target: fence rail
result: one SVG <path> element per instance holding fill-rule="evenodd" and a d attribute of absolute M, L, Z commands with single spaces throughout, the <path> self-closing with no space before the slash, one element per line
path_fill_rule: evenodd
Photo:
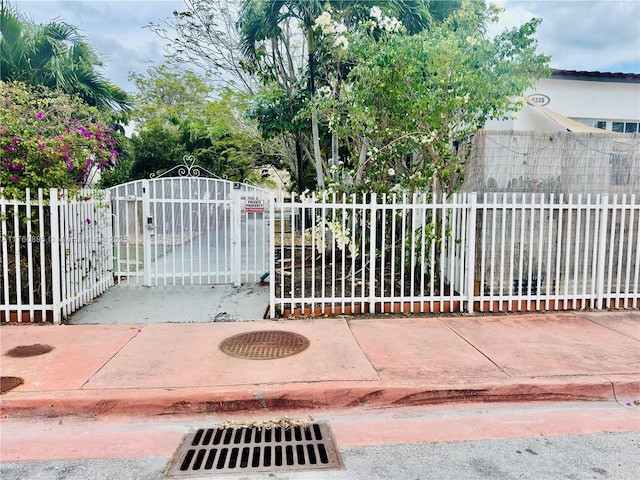
<path fill-rule="evenodd" d="M 378 195 L 341 197 L 327 196 L 294 199 L 290 202 L 274 200 L 271 311 L 284 315 L 329 315 L 359 313 L 411 313 L 469 311 L 522 311 L 591 308 L 640 308 L 640 207 L 635 196 L 577 195 L 510 194 L 463 194 L 431 201 L 420 195 L 414 197 Z"/>
<path fill-rule="evenodd" d="M 65 190 L 52 189 L 48 192 L 40 188 L 35 195 L 26 189 L 24 199 L 7 199 L 0 193 L 0 322 L 20 322 L 51 321 L 57 323 L 90 300 L 98 296 L 113 284 L 113 265 L 111 211 L 108 193 L 100 190 L 82 190 L 72 194 Z"/>

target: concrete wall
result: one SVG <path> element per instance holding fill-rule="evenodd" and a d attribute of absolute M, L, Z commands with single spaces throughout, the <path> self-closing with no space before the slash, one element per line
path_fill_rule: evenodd
<path fill-rule="evenodd" d="M 517 192 L 567 194 L 592 194 L 615 193 L 640 194 L 640 134 L 619 134 L 608 132 L 597 133 L 510 131 L 493 131 L 481 130 L 474 137 L 471 154 L 465 165 L 465 176 L 462 192 Z"/>

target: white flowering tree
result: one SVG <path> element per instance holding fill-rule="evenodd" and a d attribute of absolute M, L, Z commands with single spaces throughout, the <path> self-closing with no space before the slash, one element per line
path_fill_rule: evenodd
<path fill-rule="evenodd" d="M 491 117 L 499 118 L 518 106 L 513 102 L 539 78 L 548 74 L 548 57 L 537 53 L 537 41 L 532 37 L 540 20 L 533 19 L 520 27 L 506 31 L 494 38 L 489 38 L 484 34 L 487 24 L 497 21 L 498 9 L 469 1 L 441 23 L 410 36 L 400 20 L 384 14 L 377 6 L 370 9 L 369 20 L 353 33 L 340 27 L 340 20 L 326 12 L 316 20 L 316 27 L 333 47 L 336 58 L 353 66 L 347 72 L 336 69 L 336 78 L 320 88 L 316 106 L 330 130 L 342 139 L 341 151 L 347 151 L 333 167 L 334 177 L 332 188 L 343 191 L 376 192 L 400 191 L 409 192 L 451 193 L 457 188 L 462 178 L 463 160 L 458 147 Z"/>
<path fill-rule="evenodd" d="M 278 131 L 296 138 L 298 189 L 300 193 L 309 184 L 302 179 L 304 164 L 313 164 L 315 168 L 316 184 L 322 187 L 329 168 L 323 150 L 325 139 L 330 137 L 319 130 L 315 110 L 309 109 L 308 118 L 301 120 L 300 112 L 316 94 L 316 86 L 331 55 L 320 38 L 320 29 L 325 9 L 329 8 L 343 20 L 344 28 L 354 33 L 368 19 L 371 6 L 376 5 L 388 12 L 393 12 L 410 26 L 407 30 L 412 33 L 428 27 L 433 21 L 438 21 L 459 5 L 459 0 L 444 2 L 434 2 L 427 0 L 325 0 L 242 0 L 239 21 L 241 45 L 244 55 L 244 68 L 258 76 L 265 84 L 267 94 L 259 97 L 252 116 L 269 128 L 263 129 L 268 133 Z M 305 38 L 302 46 L 290 43 L 298 27 L 298 38 Z M 346 46 L 346 36 L 336 39 L 338 48 Z M 301 96 L 301 88 L 305 90 Z"/>

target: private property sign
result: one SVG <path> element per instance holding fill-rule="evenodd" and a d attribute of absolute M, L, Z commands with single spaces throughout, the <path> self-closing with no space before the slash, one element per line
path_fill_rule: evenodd
<path fill-rule="evenodd" d="M 245 212 L 250 213 L 264 213 L 265 210 L 264 201 L 263 199 L 251 198 L 246 198 L 245 203 Z"/>

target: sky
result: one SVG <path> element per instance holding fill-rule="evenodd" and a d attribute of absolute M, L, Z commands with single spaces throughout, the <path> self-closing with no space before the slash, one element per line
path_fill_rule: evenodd
<path fill-rule="evenodd" d="M 504 9 L 499 26 L 492 29 L 493 33 L 524 23 L 534 17 L 542 18 L 536 37 L 539 43 L 539 52 L 551 57 L 550 67 L 557 69 L 635 73 L 640 73 L 640 0 L 538 0 L 494 0 L 493 2 Z M 57 19 L 79 27 L 82 33 L 102 56 L 105 66 L 102 73 L 112 82 L 128 91 L 133 91 L 134 87 L 127 79 L 129 72 L 144 73 L 150 64 L 162 64 L 166 41 L 144 27 L 150 22 L 157 23 L 172 16 L 172 11 L 184 9 L 184 1 L 177 0 L 9 0 L 10 4 L 36 23 L 44 23 Z"/>

